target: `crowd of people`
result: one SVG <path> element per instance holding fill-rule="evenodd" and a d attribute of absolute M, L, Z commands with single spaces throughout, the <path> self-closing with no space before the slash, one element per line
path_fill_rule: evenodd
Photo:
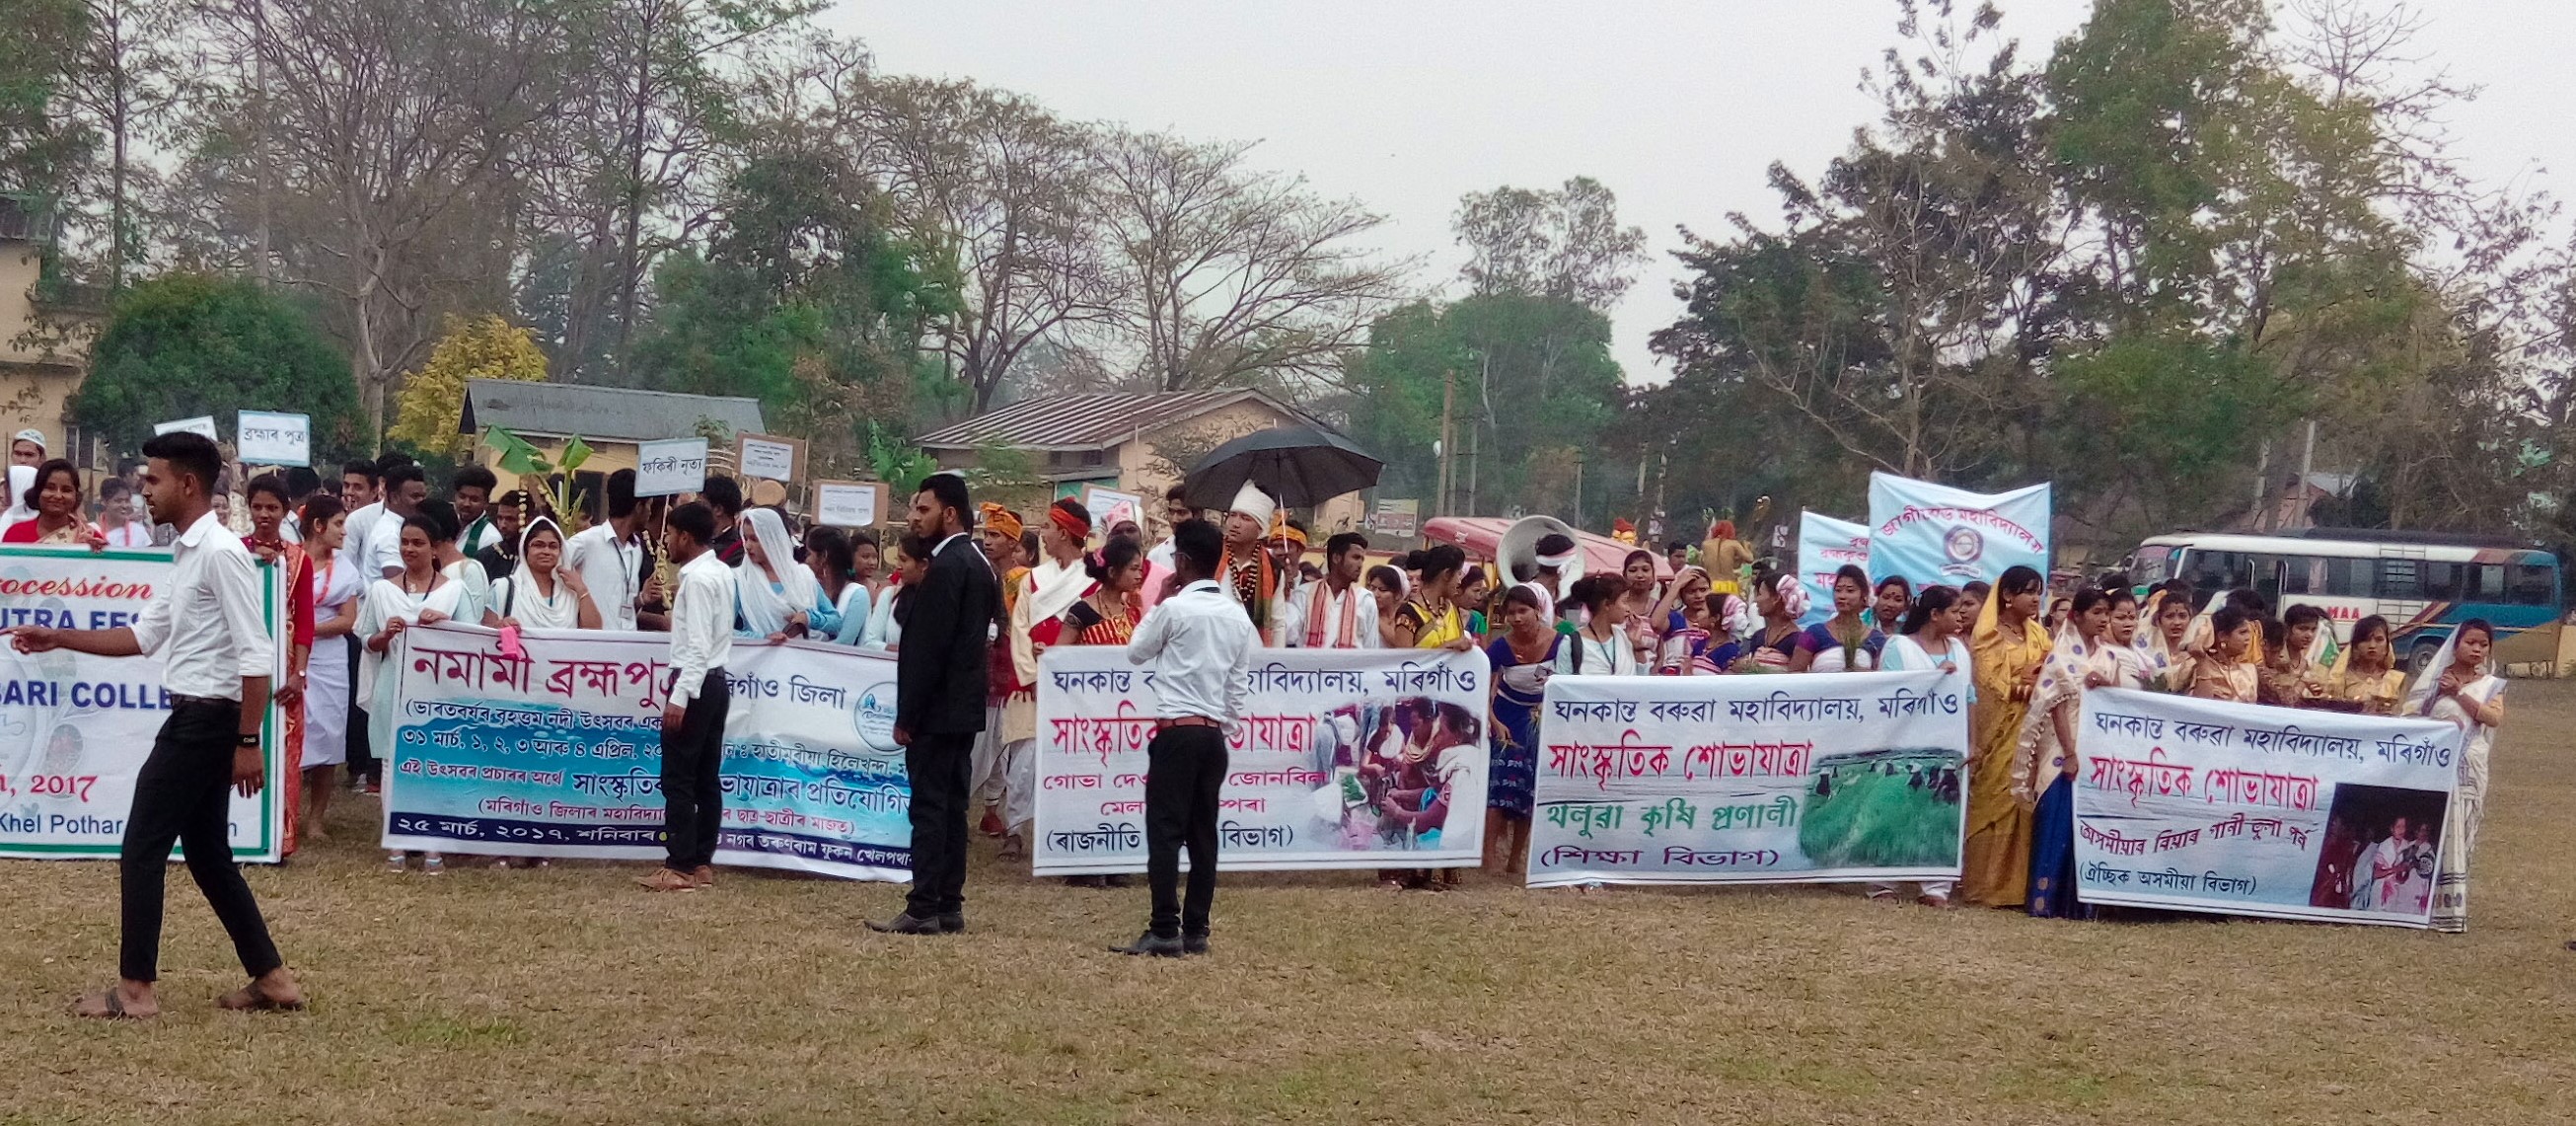
<path fill-rule="evenodd" d="M 2251 591 L 2227 591 L 2204 606 L 2184 583 L 2138 593 L 2116 576 L 2053 601 L 2039 572 L 2016 566 L 1989 583 L 1922 587 L 1842 567 L 1819 613 L 1797 576 L 1762 564 L 1722 521 L 1699 551 L 1673 544 L 1668 578 L 1642 548 L 1615 574 L 1576 575 L 1574 540 L 1547 535 L 1517 574 L 1496 574 L 1448 544 L 1374 561 L 1364 536 L 1330 535 L 1311 561 L 1306 528 L 1250 484 L 1213 520 L 1176 487 L 1163 499 L 1170 527 L 1153 545 L 1133 519 L 1099 529 L 1080 500 L 1056 499 L 1034 521 L 999 503 L 970 506 L 961 478 L 935 474 L 915 497 L 904 533 L 883 545 L 871 531 L 796 525 L 783 510 L 746 506 L 739 482 L 712 475 L 694 499 L 637 497 L 633 471 L 612 473 L 586 527 L 539 491 L 502 491 L 493 472 L 468 465 L 435 497 L 421 467 L 399 453 L 344 465 L 336 491 L 307 470 L 197 480 L 205 507 L 186 529 L 134 512 L 135 482 L 105 481 L 95 524 L 77 471 L 22 433 L 11 447 L 14 499 L 0 541 L 91 546 L 187 545 L 200 520 L 224 527 L 262 567 L 283 569 L 290 621 L 288 674 L 276 692 L 286 714 L 287 854 L 320 837 L 336 789 L 380 790 L 397 689 L 384 664 L 406 629 L 450 620 L 513 628 L 667 631 L 673 648 L 663 735 L 667 862 L 640 881 L 655 892 L 710 887 L 731 643 L 797 638 L 894 654 L 899 667 L 897 732 L 913 782 L 914 880 L 904 913 L 875 927 L 897 933 L 955 933 L 962 924 L 966 825 L 976 823 L 1008 859 L 1025 858 L 1035 812 L 1036 690 L 1040 657 L 1055 645 L 1115 645 L 1155 670 L 1163 709 L 1146 798 L 1152 925 L 1125 953 L 1178 954 L 1205 950 L 1223 743 L 1251 648 L 1484 650 L 1493 666 L 1484 865 L 1498 875 L 1526 873 L 1545 682 L 1553 675 L 1748 675 L 1936 669 L 1957 678 L 1972 707 L 1962 878 L 1918 886 L 1916 900 L 2085 916 L 2074 889 L 2075 717 L 2084 692 L 2108 685 L 2283 706 L 2436 717 L 2461 726 L 2468 742 L 2429 894 L 2435 926 L 2458 931 L 2504 684 L 2487 662 L 2494 631 L 2470 621 L 2411 686 L 2396 665 L 2388 622 L 2364 618 L 2341 646 L 2315 606 L 2273 609 Z M 1390 886 L 1439 891 L 1456 873 L 1387 872 Z M 391 853 L 389 869 L 441 873 L 447 857 Z M 1177 854 L 1193 859 L 1186 901 L 1178 893 Z M 2402 843 L 2388 866 L 2425 864 Z"/>

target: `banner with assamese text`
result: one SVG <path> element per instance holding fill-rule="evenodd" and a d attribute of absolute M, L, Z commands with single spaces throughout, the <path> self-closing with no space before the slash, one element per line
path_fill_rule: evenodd
<path fill-rule="evenodd" d="M 1874 471 L 1869 492 L 1870 574 L 1875 582 L 1893 575 L 1905 577 L 1917 590 L 1934 584 L 1957 588 L 1971 581 L 1995 582 L 2010 566 L 2028 565 L 2045 577 L 2050 571 L 2051 486 L 2044 483 L 2002 493 L 1983 494 Z"/>
<path fill-rule="evenodd" d="M 1556 676 L 1547 683 L 1538 736 L 1536 804 L 1526 882 L 1535 888 L 1590 883 L 1740 883 L 1950 879 L 1959 874 L 1964 815 L 1962 765 L 1967 744 L 1966 674 L 1936 671 L 1667 677 Z"/>
<path fill-rule="evenodd" d="M 1228 772 L 1219 798 L 1220 865 L 1229 870 L 1458 867 L 1478 863 L 1486 805 L 1489 665 L 1483 653 L 1434 650 L 1264 650 L 1254 655 L 1245 713 L 1227 732 Z M 1041 875 L 1142 872 L 1146 864 L 1144 783 L 1157 712 L 1152 673 L 1128 663 L 1123 647 L 1062 646 L 1043 655 L 1038 678 L 1037 795 L 1034 871 Z"/>
<path fill-rule="evenodd" d="M 1801 619 L 1802 626 L 1824 622 L 1834 614 L 1833 585 L 1836 572 L 1847 564 L 1867 569 L 1870 562 L 1870 530 L 1868 526 L 1803 510 L 1800 515 L 1797 562 L 1798 578 L 1809 597 L 1808 611 Z"/>
<path fill-rule="evenodd" d="M 2077 733 L 2080 762 L 2074 785 L 2079 898 L 2088 903 L 2153 907 L 2293 919 L 2420 927 L 2428 926 L 2433 887 L 2457 775 L 2462 732 L 2446 722 L 2210 701 L 2163 694 L 2104 689 L 2086 694 Z"/>
<path fill-rule="evenodd" d="M 403 678 L 384 793 L 384 847 L 496 855 L 651 860 L 664 856 L 659 740 L 668 676 L 668 634 L 523 630 L 521 656 L 506 656 L 495 630 L 442 625 L 405 630 L 403 649 L 385 668 Z M 723 812 L 715 863 L 897 881 L 909 879 L 909 782 L 900 747 L 892 739 L 896 667 L 890 655 L 806 642 L 736 642 L 726 671 L 731 693 L 721 774 Z"/>
<path fill-rule="evenodd" d="M 0 641 L 0 810 L 0 857 L 114 859 L 119 853 L 136 778 L 170 709 L 161 656 L 97 657 L 63 650 L 27 655 Z M 86 548 L 0 547 L 0 625 L 35 625 L 87 630 L 126 627 L 136 620 L 173 571 L 168 550 L 90 551 Z M 262 730 L 266 777 L 257 796 L 230 798 L 228 828 L 234 857 L 243 862 L 275 862 L 281 853 L 285 810 L 283 721 L 274 705 Z M 284 606 L 283 577 L 265 567 L 266 620 L 273 638 Z"/>

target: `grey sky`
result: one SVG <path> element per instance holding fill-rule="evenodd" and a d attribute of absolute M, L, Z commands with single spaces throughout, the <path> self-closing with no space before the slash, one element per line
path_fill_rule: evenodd
<path fill-rule="evenodd" d="M 1619 194 L 1625 220 L 1645 227 L 1655 259 L 1615 314 L 1617 356 L 1632 378 L 1660 379 L 1645 337 L 1674 318 L 1675 226 L 1718 234 L 1731 210 L 1773 216 L 1763 171 L 1775 159 L 1811 174 L 1840 149 L 1873 109 L 1855 81 L 1893 39 L 1895 5 L 1887 0 L 998 0 L 841 0 L 831 24 L 866 40 L 884 71 L 968 78 L 1033 96 L 1069 117 L 1118 121 L 1204 139 L 1257 140 L 1256 163 L 1303 174 L 1322 193 L 1357 198 L 1391 219 L 1379 241 L 1391 253 L 1424 256 L 1423 284 L 1452 285 L 1462 256 L 1449 240 L 1448 221 L 1460 194 L 1501 185 L 1550 187 L 1575 174 L 1594 175 Z M 2480 178 L 2571 190 L 2542 166 L 2576 171 L 2560 50 L 2576 38 L 2576 4 L 2558 0 L 2432 0 L 2418 50 L 2484 95 L 2451 115 L 2458 150 Z M 2007 29 L 2034 59 L 2082 22 L 2088 0 L 2000 0 Z"/>

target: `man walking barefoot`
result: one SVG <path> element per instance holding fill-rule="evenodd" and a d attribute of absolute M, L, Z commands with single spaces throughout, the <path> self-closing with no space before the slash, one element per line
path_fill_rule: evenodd
<path fill-rule="evenodd" d="M 1226 547 L 1214 526 L 1194 521 L 1175 531 L 1175 568 L 1183 588 L 1150 611 L 1135 631 L 1126 652 L 1129 663 L 1148 667 L 1158 697 L 1156 733 L 1149 745 L 1145 816 L 1152 909 L 1149 929 L 1132 944 L 1111 949 L 1129 955 L 1175 956 L 1207 953 L 1218 857 L 1218 801 L 1228 764 L 1224 730 L 1239 719 L 1249 686 L 1249 660 L 1260 639 L 1241 606 L 1214 580 Z M 1186 844 L 1191 862 L 1186 907 L 1179 893 L 1179 850 Z"/>
<path fill-rule="evenodd" d="M 177 842 L 192 875 L 230 937 L 250 982 L 217 1002 L 233 1010 L 302 1009 L 305 999 L 275 947 L 251 891 L 233 860 L 228 834 L 228 791 L 253 796 L 265 782 L 261 730 L 269 700 L 277 643 L 260 617 L 266 596 L 252 555 L 212 510 L 211 497 L 222 463 L 215 444 L 198 434 L 174 431 L 146 442 L 145 501 L 154 520 L 179 527 L 170 575 L 132 627 L 79 631 L 21 625 L 7 630 L 20 653 L 63 649 L 109 657 L 165 653 L 164 681 L 171 711 L 136 779 L 120 855 L 121 913 L 120 984 L 102 995 L 84 998 L 73 1011 L 84 1017 L 142 1019 L 159 1014 L 155 986 L 168 856 Z"/>
<path fill-rule="evenodd" d="M 968 493 L 963 479 L 945 472 L 928 478 L 912 500 L 911 531 L 937 543 L 920 588 L 908 594 L 903 613 L 894 740 L 904 747 L 912 789 L 910 808 L 912 885 L 904 911 L 888 921 L 867 923 L 873 931 L 902 934 L 942 934 L 963 932 L 962 893 L 966 870 L 967 816 L 974 742 L 986 723 L 987 660 L 1001 599 L 995 571 L 967 534 Z"/>

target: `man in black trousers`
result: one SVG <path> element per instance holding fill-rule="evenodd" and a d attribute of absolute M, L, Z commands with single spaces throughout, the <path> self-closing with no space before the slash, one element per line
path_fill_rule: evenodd
<path fill-rule="evenodd" d="M 867 923 L 872 931 L 901 934 L 939 934 L 963 932 L 962 893 L 966 870 L 967 824 L 973 743 L 985 726 L 988 651 L 1001 600 L 997 577 L 969 534 L 970 501 L 963 478 L 945 472 L 928 478 L 913 498 L 909 529 L 937 544 L 920 588 L 909 594 L 898 656 L 898 699 L 893 738 L 904 747 L 911 786 L 910 808 L 912 885 L 904 911 L 888 921 Z"/>

